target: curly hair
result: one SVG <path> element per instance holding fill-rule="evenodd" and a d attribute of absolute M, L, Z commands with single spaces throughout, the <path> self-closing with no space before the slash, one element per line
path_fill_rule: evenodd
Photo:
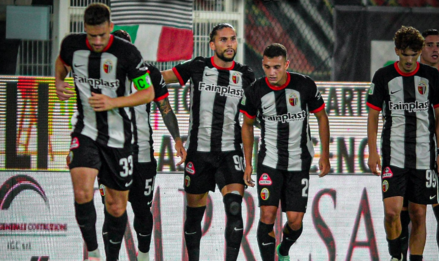
<path fill-rule="evenodd" d="M 423 47 L 424 43 L 424 38 L 418 30 L 413 27 L 409 26 L 408 27 L 404 26 L 402 26 L 395 34 L 393 39 L 395 44 L 396 49 L 404 50 L 408 48 L 416 52 L 421 51 Z"/>

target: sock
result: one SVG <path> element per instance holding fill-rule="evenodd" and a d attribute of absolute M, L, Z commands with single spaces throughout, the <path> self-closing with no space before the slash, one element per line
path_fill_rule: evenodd
<path fill-rule="evenodd" d="M 401 224 L 402 228 L 400 239 L 401 239 L 401 254 L 402 252 L 404 256 L 404 260 L 408 260 L 407 259 L 406 255 L 407 257 L 409 238 L 409 233 L 408 228 L 410 221 L 410 217 L 408 211 L 402 210 L 400 216 L 401 220 Z"/>
<path fill-rule="evenodd" d="M 206 207 L 200 207 L 194 208 L 187 206 L 186 215 L 186 220 L 184 226 L 185 240 L 189 258 L 189 261 L 199 261 L 200 243 L 202 234 L 201 227 L 201 223 Z"/>
<path fill-rule="evenodd" d="M 75 209 L 75 216 L 83 238 L 86 244 L 88 252 L 90 252 L 97 249 L 98 247 L 96 229 L 95 224 L 96 226 L 96 212 L 93 200 L 90 201 L 90 202 L 82 204 L 74 203 Z"/>
<path fill-rule="evenodd" d="M 126 211 L 119 217 L 115 217 L 110 214 L 105 210 L 105 218 L 104 222 L 108 230 L 108 243 L 106 247 L 107 261 L 118 261 L 119 253 L 126 227 L 127 220 L 127 216 Z"/>
<path fill-rule="evenodd" d="M 269 233 L 273 231 L 274 224 L 267 224 L 260 222 L 259 223 L 257 230 L 257 239 L 261 256 L 263 261 L 274 261 L 275 253 L 275 238 L 269 235 Z"/>
<path fill-rule="evenodd" d="M 279 248 L 279 253 L 283 256 L 288 256 L 290 247 L 295 243 L 302 233 L 303 229 L 303 223 L 299 230 L 292 230 L 288 224 L 288 222 L 284 225 L 283 232 L 283 238 L 281 244 Z"/>
<path fill-rule="evenodd" d="M 151 241 L 153 224 L 153 218 L 149 208 L 145 210 L 147 211 L 135 211 L 134 223 L 133 225 L 137 235 L 138 243 L 138 250 L 144 253 L 148 253 L 150 249 L 150 245 Z M 133 211 L 134 209 L 134 205 L 132 205 L 133 207 Z"/>
<path fill-rule="evenodd" d="M 410 255 L 410 261 L 421 261 L 423 260 L 423 256 L 421 255 Z"/>
<path fill-rule="evenodd" d="M 233 193 L 229 193 L 224 196 L 223 200 L 227 219 L 225 233 L 226 247 L 226 261 L 235 261 L 238 257 L 243 234 L 243 222 L 241 209 L 242 197 L 239 193 L 237 194 Z"/>
<path fill-rule="evenodd" d="M 400 241 L 401 236 L 401 234 L 398 238 L 391 240 L 387 239 L 388 243 L 389 252 L 392 257 L 395 258 L 400 259 L 401 257 L 401 239 Z"/>

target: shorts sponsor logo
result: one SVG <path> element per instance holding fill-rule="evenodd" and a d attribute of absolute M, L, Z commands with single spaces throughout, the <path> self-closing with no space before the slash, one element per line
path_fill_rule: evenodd
<path fill-rule="evenodd" d="M 99 189 L 101 196 L 104 197 L 106 193 L 105 185 L 101 184 L 100 183 Z"/>
<path fill-rule="evenodd" d="M 187 173 L 194 175 L 196 171 L 195 172 L 194 164 L 192 162 L 188 162 L 186 165 L 185 169 Z"/>
<path fill-rule="evenodd" d="M 105 62 L 104 60 L 103 67 L 104 72 L 108 74 L 109 73 L 112 71 L 113 65 L 111 60 L 106 60 Z"/>
<path fill-rule="evenodd" d="M 258 182 L 259 182 L 259 185 L 266 186 L 272 185 L 272 181 L 270 177 L 267 173 L 263 173 L 260 178 Z"/>
<path fill-rule="evenodd" d="M 384 180 L 382 183 L 382 188 L 383 192 L 387 192 L 389 188 L 389 184 L 387 180 Z"/>
<path fill-rule="evenodd" d="M 189 187 L 190 185 L 190 180 L 191 182 L 190 176 L 186 175 L 185 178 L 185 182 L 184 180 L 185 184 L 185 187 Z"/>
<path fill-rule="evenodd" d="M 263 200 L 267 200 L 269 198 L 270 194 L 269 190 L 267 188 L 263 188 L 261 191 L 261 199 Z"/>
<path fill-rule="evenodd" d="M 80 146 L 79 141 L 77 137 L 74 137 L 71 142 L 70 149 L 75 149 L 79 147 Z"/>
<path fill-rule="evenodd" d="M 67 165 L 71 165 L 70 164 L 73 160 L 74 153 L 72 152 L 74 151 L 70 151 L 67 157 L 66 156 L 66 161 Z"/>
<path fill-rule="evenodd" d="M 385 179 L 385 178 L 389 178 L 393 177 L 393 173 L 390 168 L 391 167 L 386 167 L 384 170 L 383 175 L 382 173 L 382 178 Z"/>

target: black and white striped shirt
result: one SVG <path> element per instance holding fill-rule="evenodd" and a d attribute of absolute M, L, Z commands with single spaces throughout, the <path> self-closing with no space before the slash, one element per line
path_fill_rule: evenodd
<path fill-rule="evenodd" d="M 246 89 L 245 94 L 240 105 L 240 111 L 250 118 L 254 118 L 258 117 L 261 125 L 261 143 L 258 161 L 263 165 L 274 169 L 292 171 L 309 171 L 314 153 L 311 137 L 309 122 L 309 113 L 315 113 L 324 109 L 325 105 L 320 93 L 318 90 L 314 81 L 306 76 L 295 73 L 287 73 L 287 80 L 285 84 L 281 86 L 275 86 L 271 85 L 266 77 L 258 79 L 250 88 Z"/>
<path fill-rule="evenodd" d="M 183 85 L 191 78 L 190 101 L 190 127 L 186 145 L 187 151 L 211 152 L 218 151 L 222 152 L 227 151 L 241 150 L 241 127 L 239 121 L 239 115 L 238 106 L 245 89 L 254 81 L 254 72 L 247 66 L 234 62 L 230 68 L 221 68 L 214 63 L 213 57 L 209 58 L 198 57 L 190 61 L 178 65 L 173 68 L 174 73 L 178 78 L 181 85 Z"/>
<path fill-rule="evenodd" d="M 131 92 L 130 87 L 130 80 L 140 77 L 146 73 L 143 60 L 140 53 L 135 46 L 126 41 L 110 36 L 109 42 L 105 49 L 101 52 L 94 52 L 91 47 L 86 37 L 86 34 L 71 34 L 64 39 L 61 46 L 60 57 L 63 63 L 71 67 L 73 75 L 77 97 L 77 110 L 72 121 L 74 124 L 74 128 L 73 132 L 87 136 L 101 144 L 109 147 L 118 148 L 129 147 L 132 143 L 132 132 L 131 113 L 129 108 L 118 108 L 103 112 L 95 112 L 88 102 L 92 92 L 100 94 L 104 94 L 112 98 L 124 96 L 128 96 Z"/>
<path fill-rule="evenodd" d="M 435 109 L 439 106 L 439 73 L 437 69 L 423 64 L 418 64 L 416 69 L 410 73 L 405 73 L 400 70 L 398 66 L 398 61 L 393 64 L 379 69 L 375 74 L 368 93 L 367 104 L 370 108 L 383 112 L 384 122 L 381 140 L 381 146 L 383 162 L 383 166 L 395 166 L 401 168 L 407 168 L 423 170 L 428 169 L 433 169 L 436 161 Z"/>

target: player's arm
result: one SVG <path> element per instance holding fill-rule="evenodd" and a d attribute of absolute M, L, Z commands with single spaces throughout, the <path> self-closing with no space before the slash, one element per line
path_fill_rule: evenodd
<path fill-rule="evenodd" d="M 315 113 L 315 115 L 317 119 L 319 127 L 319 135 L 321 144 L 321 148 L 319 164 L 320 172 L 319 177 L 322 177 L 329 173 L 330 169 L 329 154 L 329 143 L 330 135 L 329 122 L 328 117 L 325 110 L 323 109 Z"/>
<path fill-rule="evenodd" d="M 436 137 L 438 149 L 439 147 L 439 107 L 436 107 L 435 110 L 435 120 L 436 118 L 435 125 Z M 437 159 L 437 173 L 439 173 L 439 154 L 438 152 Z"/>
<path fill-rule="evenodd" d="M 176 116 L 173 110 L 172 109 L 168 98 L 167 97 L 165 98 L 155 102 L 156 103 L 159 109 L 162 116 L 164 122 L 168 130 L 173 138 L 175 142 L 175 148 L 177 152 L 177 156 L 181 158 L 181 161 L 175 165 L 179 165 L 185 162 L 186 156 L 186 151 L 183 145 L 180 135 L 178 123 Z"/>
<path fill-rule="evenodd" d="M 172 83 L 177 83 L 179 82 L 178 78 L 172 69 L 168 69 L 170 70 L 161 71 L 161 73 L 164 79 L 167 84 Z"/>
<path fill-rule="evenodd" d="M 252 166 L 252 157 L 254 138 L 254 119 L 249 117 L 248 116 L 244 114 L 243 119 L 243 123 L 241 132 L 244 152 L 245 161 L 245 165 L 244 180 L 245 184 L 249 186 L 254 187 L 255 185 L 252 179 L 251 180 L 251 175 L 253 171 Z"/>
<path fill-rule="evenodd" d="M 66 66 L 62 61 L 60 57 L 58 56 L 55 63 L 55 79 L 56 93 L 59 100 L 64 101 L 74 96 L 74 91 L 70 90 L 70 88 L 74 88 L 75 87 L 69 85 L 68 83 L 64 81 L 66 77 L 70 71 L 70 67 Z"/>
<path fill-rule="evenodd" d="M 370 107 L 369 108 L 368 118 L 367 133 L 368 140 L 369 154 L 368 165 L 373 174 L 378 175 L 380 175 L 381 165 L 380 157 L 377 150 L 377 142 L 378 124 L 380 111 L 374 109 Z M 436 131 L 437 133 L 438 126 L 436 123 Z"/>

